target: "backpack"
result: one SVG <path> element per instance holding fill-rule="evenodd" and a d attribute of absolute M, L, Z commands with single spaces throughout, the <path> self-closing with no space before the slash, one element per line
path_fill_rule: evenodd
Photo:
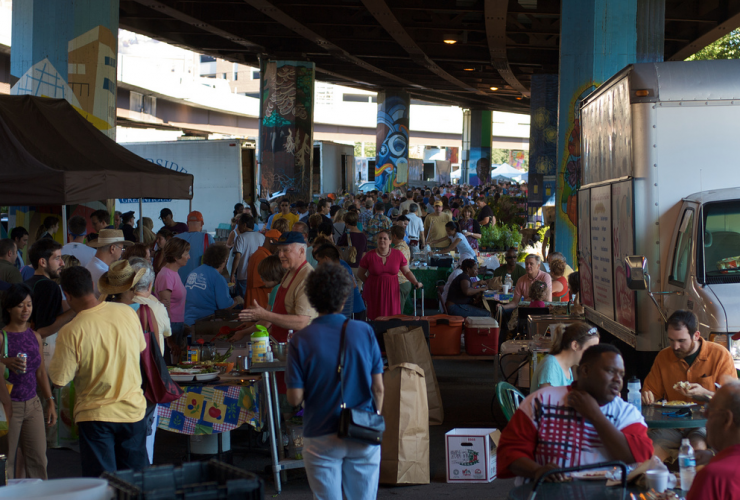
<path fill-rule="evenodd" d="M 350 264 L 355 264 L 357 261 L 357 248 L 352 245 L 351 235 L 346 229 L 344 234 L 347 238 L 347 246 L 339 246 L 337 247 L 340 253 L 341 259 Z"/>

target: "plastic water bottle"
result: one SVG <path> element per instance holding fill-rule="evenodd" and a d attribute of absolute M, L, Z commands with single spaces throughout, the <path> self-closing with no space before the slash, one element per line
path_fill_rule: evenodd
<path fill-rule="evenodd" d="M 680 471 L 681 489 L 684 491 L 689 491 L 692 485 L 696 472 L 696 462 L 693 448 L 690 443 L 689 439 L 682 439 L 681 446 L 679 452 L 679 463 Z"/>
<path fill-rule="evenodd" d="M 513 289 L 513 282 L 512 278 L 510 274 L 506 274 L 505 278 L 504 283 L 503 283 L 506 288 L 507 293 L 511 293 L 512 287 Z"/>
<path fill-rule="evenodd" d="M 641 385 L 640 380 L 636 377 L 632 377 L 628 382 L 628 403 L 632 404 L 636 407 L 639 412 L 641 412 Z"/>

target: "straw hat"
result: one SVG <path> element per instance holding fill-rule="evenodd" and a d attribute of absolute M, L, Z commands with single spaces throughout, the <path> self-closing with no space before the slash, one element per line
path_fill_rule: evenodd
<path fill-rule="evenodd" d="M 132 242 L 124 239 L 123 231 L 115 229 L 102 229 L 99 233 L 98 238 L 86 244 L 90 247 L 95 248 L 103 247 L 117 243 L 121 243 L 125 246 L 129 246 L 135 244 Z"/>
<path fill-rule="evenodd" d="M 98 286 L 101 295 L 114 295 L 125 292 L 135 286 L 146 272 L 146 268 L 142 268 L 136 273 L 127 260 L 121 260 L 114 263 L 110 266 L 109 271 L 105 272 L 99 279 Z"/>

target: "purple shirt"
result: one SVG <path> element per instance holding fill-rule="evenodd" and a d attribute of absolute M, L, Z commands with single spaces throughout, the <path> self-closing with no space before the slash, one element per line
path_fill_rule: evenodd
<path fill-rule="evenodd" d="M 24 402 L 33 399 L 36 395 L 37 388 L 36 373 L 41 363 L 41 357 L 39 343 L 32 329 L 30 328 L 23 332 L 8 332 L 3 329 L 3 333 L 8 343 L 8 357 L 16 357 L 18 353 L 25 353 L 27 356 L 27 364 L 26 373 L 20 374 L 10 371 L 8 382 L 14 385 L 11 394 L 11 401 Z"/>

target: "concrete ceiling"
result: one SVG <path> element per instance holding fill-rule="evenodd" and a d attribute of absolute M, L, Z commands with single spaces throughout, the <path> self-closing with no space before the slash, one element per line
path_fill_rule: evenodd
<path fill-rule="evenodd" d="M 120 0 L 120 27 L 172 44 L 223 59 L 258 67 L 261 59 L 309 60 L 315 62 L 318 80 L 369 90 L 403 88 L 419 99 L 465 107 L 528 113 L 531 75 L 541 73 L 557 73 L 559 56 L 560 0 Z M 740 0 L 666 0 L 665 19 L 665 60 L 682 60 L 740 25 Z M 457 40 L 455 44 L 444 43 L 447 38 Z"/>

